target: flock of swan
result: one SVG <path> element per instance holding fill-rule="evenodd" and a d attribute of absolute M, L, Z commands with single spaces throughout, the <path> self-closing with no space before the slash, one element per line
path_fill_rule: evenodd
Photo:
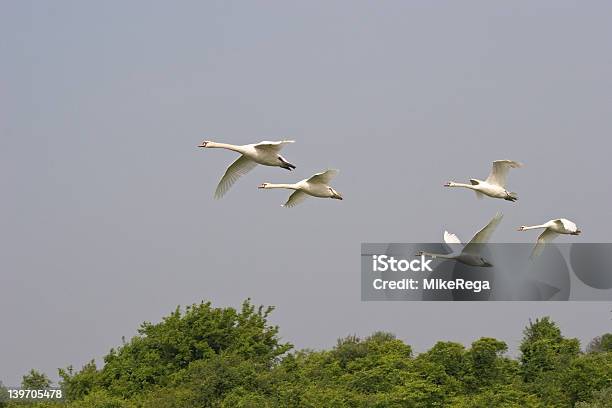
<path fill-rule="evenodd" d="M 280 167 L 291 171 L 297 167 L 279 154 L 284 145 L 295 142 L 291 140 L 273 141 L 264 141 L 255 144 L 239 145 L 209 141 L 204 141 L 197 147 L 206 148 L 218 148 L 230 150 L 239 153 L 240 157 L 229 166 L 220 181 L 215 192 L 215 198 L 221 198 L 241 176 L 260 165 Z M 452 251 L 448 254 L 434 254 L 421 251 L 419 255 L 456 260 L 469 265 L 488 267 L 493 265 L 480 254 L 481 246 L 486 243 L 503 218 L 503 214 L 497 213 L 488 224 L 475 234 L 467 244 L 463 245 L 456 235 L 445 231 L 444 242 L 450 246 L 461 246 L 460 250 Z M 492 169 L 486 180 L 470 179 L 470 184 L 448 181 L 444 186 L 472 189 L 478 198 L 485 196 L 515 202 L 518 198 L 517 193 L 508 191 L 506 187 L 508 173 L 511 168 L 520 168 L 523 164 L 510 160 L 497 160 L 493 162 Z M 339 170 L 329 169 L 295 183 L 287 184 L 261 183 L 259 189 L 273 189 L 278 188 L 294 190 L 283 207 L 293 207 L 309 196 L 342 200 L 342 195 L 328 184 Z M 519 227 L 519 232 L 534 229 L 543 229 L 531 254 L 532 259 L 538 256 L 546 245 L 560 234 L 577 235 L 581 233 L 575 223 L 564 218 L 559 218 L 537 225 Z"/>
<path fill-rule="evenodd" d="M 479 199 L 484 195 L 513 202 L 519 198 L 515 192 L 511 192 L 506 189 L 508 172 L 512 168 L 520 168 L 523 164 L 510 160 L 497 160 L 493 162 L 491 171 L 486 180 L 470 179 L 470 184 L 453 182 L 446 183 L 445 187 L 460 187 L 474 190 Z M 418 254 L 434 257 L 452 259 L 469 265 L 489 267 L 493 265 L 483 257 L 481 253 L 482 248 L 497 227 L 503 217 L 502 213 L 497 213 L 488 224 L 475 234 L 473 238 L 459 251 L 453 251 L 449 254 L 430 254 L 422 251 Z M 524 231 L 535 229 L 545 229 L 539 236 L 530 256 L 531 260 L 535 258 L 541 253 L 545 246 L 560 234 L 573 235 L 579 235 L 581 232 L 575 223 L 565 218 L 551 220 L 543 224 L 530 226 L 522 226 L 517 230 Z M 445 231 L 444 236 L 444 242 L 450 246 L 460 245 L 461 242 L 456 235 Z"/>
<path fill-rule="evenodd" d="M 241 154 L 241 156 L 229 166 L 220 181 L 215 192 L 215 198 L 221 198 L 240 177 L 250 171 L 258 164 L 283 168 L 291 171 L 297 167 L 278 154 L 285 144 L 295 143 L 291 140 L 284 140 L 275 142 L 265 141 L 256 144 L 238 145 L 208 141 L 203 142 L 197 147 L 206 148 L 220 148 L 230 150 Z M 342 195 L 328 184 L 339 170 L 329 169 L 293 184 L 283 184 L 263 183 L 258 188 L 265 189 L 281 188 L 295 190 L 289 197 L 283 207 L 292 207 L 300 203 L 308 196 L 343 200 Z"/>

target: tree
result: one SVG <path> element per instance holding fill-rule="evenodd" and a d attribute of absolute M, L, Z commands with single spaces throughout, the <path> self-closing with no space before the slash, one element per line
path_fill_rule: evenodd
<path fill-rule="evenodd" d="M 34 369 L 31 369 L 30 372 L 22 377 L 21 388 L 26 389 L 40 390 L 49 389 L 51 386 L 51 382 L 49 378 L 45 374 L 38 371 Z"/>
<path fill-rule="evenodd" d="M 591 402 L 578 402 L 575 406 L 575 408 L 612 408 L 612 386 L 608 387 L 593 393 L 593 397 Z"/>
<path fill-rule="evenodd" d="M 612 352 L 604 353 L 600 352 L 583 355 L 573 360 L 567 368 L 563 371 L 562 380 L 562 384 L 563 388 L 568 395 L 572 403 L 579 401 L 590 401 L 593 393 L 609 385 L 612 381 Z"/>
<path fill-rule="evenodd" d="M 527 390 L 538 395 L 547 406 L 554 407 L 564 407 L 571 406 L 573 399 L 564 386 L 564 374 L 573 360 L 580 355 L 580 345 L 578 339 L 567 339 L 562 336 L 559 327 L 547 317 L 531 322 L 524 332 L 524 337 L 520 346 L 521 356 L 520 360 L 522 376 Z"/>
<path fill-rule="evenodd" d="M 612 333 L 606 333 L 606 334 L 594 338 L 588 345 L 586 349 L 587 353 L 606 352 L 612 352 Z"/>
<path fill-rule="evenodd" d="M 4 408 L 6 405 L 6 401 L 8 400 L 8 396 L 9 396 L 7 388 L 5 387 L 1 381 L 0 382 L 0 408 Z"/>
<path fill-rule="evenodd" d="M 507 347 L 506 343 L 492 338 L 482 338 L 472 343 L 468 356 L 470 362 L 471 370 L 475 378 L 478 378 L 481 384 L 485 385 L 497 382 L 503 373 L 501 360 L 502 354 L 507 351 Z"/>
<path fill-rule="evenodd" d="M 65 398 L 69 401 L 77 400 L 82 398 L 98 385 L 100 376 L 94 360 L 91 360 L 90 362 L 84 365 L 78 373 L 73 373 L 73 367 L 71 366 L 65 369 L 58 369 L 61 380 L 59 385 L 65 394 Z"/>
<path fill-rule="evenodd" d="M 549 317 L 545 317 L 542 319 L 536 319 L 535 323 L 530 321 L 528 326 L 524 331 L 524 336 L 520 346 L 521 356 L 520 360 L 524 380 L 528 382 L 536 380 L 543 373 L 550 372 L 557 369 L 562 365 L 567 364 L 580 353 L 580 345 L 578 339 L 566 339 L 561 335 L 561 331 L 555 323 L 551 321 Z"/>
<path fill-rule="evenodd" d="M 104 358 L 105 366 L 98 371 L 93 361 L 75 375 L 70 367 L 60 371 L 63 386 L 70 399 L 78 399 L 96 389 L 105 389 L 113 396 L 127 397 L 139 394 L 160 386 L 166 386 L 172 383 L 172 376 L 188 368 L 190 364 L 196 361 L 213 359 L 219 355 L 232 355 L 251 361 L 255 366 L 270 369 L 292 346 L 287 343 L 281 343 L 278 334 L 278 327 L 269 325 L 267 320 L 274 308 L 261 306 L 257 308 L 247 300 L 242 305 L 242 309 L 212 307 L 210 302 L 195 304 L 187 307 L 183 313 L 179 308 L 156 324 L 146 322 L 142 324 L 136 336 L 116 349 L 112 349 Z"/>
<path fill-rule="evenodd" d="M 202 303 L 176 310 L 157 324 L 144 323 L 136 336 L 109 352 L 101 369 L 92 360 L 76 372 L 70 367 L 59 370 L 62 389 L 69 402 L 43 402 L 35 405 L 44 408 L 118 408 L 265 407 L 312 408 L 325 407 L 386 408 L 456 407 L 463 408 L 611 408 L 612 352 L 606 351 L 607 335 L 599 337 L 590 353 L 581 354 L 577 340 L 564 338 L 556 324 L 546 317 L 530 323 L 524 330 L 520 359 L 506 357 L 507 346 L 503 341 L 485 337 L 474 341 L 468 350 L 460 343 L 438 342 L 430 350 L 414 356 L 411 347 L 390 333 L 377 332 L 363 339 L 353 335 L 339 339 L 331 350 L 301 350 L 290 352 L 291 345 L 279 341 L 278 327 L 269 325 L 267 320 L 272 308 L 253 307 L 247 299 L 240 309 L 211 307 L 210 303 Z M 23 378 L 29 386 L 40 387 L 50 383 L 45 375 L 33 370 Z M 12 402 L 5 407 L 33 405 Z"/>

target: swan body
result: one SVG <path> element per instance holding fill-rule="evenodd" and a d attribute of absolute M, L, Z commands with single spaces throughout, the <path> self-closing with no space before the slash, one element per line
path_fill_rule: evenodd
<path fill-rule="evenodd" d="M 342 195 L 334 189 L 328 185 L 331 180 L 338 172 L 338 170 L 331 169 L 320 173 L 315 174 L 311 177 L 292 184 L 283 184 L 263 183 L 257 188 L 264 189 L 268 189 L 281 188 L 295 190 L 290 196 L 286 203 L 281 206 L 285 207 L 292 207 L 300 203 L 309 196 L 312 196 L 322 198 L 329 198 L 341 200 L 343 199 Z"/>
<path fill-rule="evenodd" d="M 500 213 L 497 213 L 486 226 L 476 233 L 472 239 L 468 243 L 463 246 L 461 242 L 459 238 L 454 234 L 444 231 L 444 240 L 448 248 L 452 251 L 452 246 L 462 246 L 460 249 L 447 254 L 438 254 L 421 251 L 416 256 L 426 255 L 434 258 L 453 259 L 466 265 L 481 267 L 490 267 L 494 265 L 481 255 L 482 246 L 489 241 L 490 237 L 504 216 Z"/>
<path fill-rule="evenodd" d="M 448 182 L 443 186 L 450 187 L 459 187 L 471 189 L 475 191 L 478 198 L 482 198 L 482 195 L 486 195 L 490 197 L 502 199 L 514 202 L 518 199 L 517 194 L 513 192 L 509 192 L 506 188 L 507 175 L 510 168 L 517 168 L 522 167 L 522 164 L 518 162 L 510 160 L 496 160 L 493 163 L 491 172 L 486 180 L 470 179 L 470 184 L 453 182 L 453 181 Z"/>
<path fill-rule="evenodd" d="M 518 231 L 525 231 L 535 229 L 545 229 L 538 238 L 535 246 L 531 254 L 530 258 L 533 259 L 540 255 L 546 245 L 553 240 L 560 234 L 571 235 L 579 235 L 581 232 L 575 223 L 565 218 L 560 218 L 551 220 L 543 224 L 530 226 L 523 226 L 519 227 Z"/>
<path fill-rule="evenodd" d="M 251 170 L 258 164 L 263 165 L 280 167 L 291 171 L 297 167 L 285 160 L 279 153 L 283 146 L 294 141 L 290 140 L 284 140 L 275 142 L 265 141 L 256 144 L 238 145 L 208 141 L 203 142 L 197 147 L 206 148 L 222 148 L 240 153 L 241 156 L 228 167 L 217 187 L 215 193 L 215 198 L 221 198 L 241 176 L 247 173 Z"/>

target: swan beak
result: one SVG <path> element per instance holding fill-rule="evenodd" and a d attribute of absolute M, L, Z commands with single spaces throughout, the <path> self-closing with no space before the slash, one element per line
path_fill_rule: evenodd
<path fill-rule="evenodd" d="M 490 263 L 485 261 L 483 265 L 483 267 L 493 267 L 493 264 Z"/>
<path fill-rule="evenodd" d="M 450 187 L 451 183 L 449 182 L 446 183 L 442 186 L 446 187 Z"/>
<path fill-rule="evenodd" d="M 582 231 L 580 230 L 578 230 L 571 235 L 580 235 Z"/>
<path fill-rule="evenodd" d="M 524 230 L 524 226 L 523 228 L 522 226 L 518 228 L 517 231 L 523 231 Z"/>
<path fill-rule="evenodd" d="M 203 148 L 207 147 L 208 142 L 206 141 L 204 141 L 199 145 L 197 147 Z"/>
<path fill-rule="evenodd" d="M 266 186 L 266 184 L 264 183 L 258 186 L 259 189 L 264 189 Z"/>

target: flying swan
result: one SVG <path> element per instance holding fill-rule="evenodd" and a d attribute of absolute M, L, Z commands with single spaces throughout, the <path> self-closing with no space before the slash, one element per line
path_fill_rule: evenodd
<path fill-rule="evenodd" d="M 302 202 L 308 195 L 321 198 L 329 198 L 343 200 L 341 194 L 328 185 L 331 180 L 339 171 L 334 169 L 330 169 L 323 172 L 315 174 L 309 178 L 305 179 L 293 184 L 281 184 L 263 183 L 257 188 L 264 189 L 282 188 L 296 190 L 289 197 L 286 203 L 281 206 L 289 208 Z"/>
<path fill-rule="evenodd" d="M 537 239 L 537 242 L 531 254 L 530 258 L 533 259 L 540 255 L 546 244 L 550 242 L 560 234 L 579 235 L 581 232 L 575 223 L 567 219 L 561 218 L 559 219 L 554 219 L 540 225 L 528 226 L 523 226 L 519 227 L 518 231 L 524 231 L 543 228 L 544 230 Z"/>
<path fill-rule="evenodd" d="M 474 179 L 470 179 L 471 184 L 459 183 L 450 181 L 443 186 L 448 187 L 462 187 L 471 189 L 475 191 L 478 198 L 482 198 L 482 194 L 495 198 L 499 198 L 514 202 L 518 199 L 517 194 L 506 190 L 506 181 L 508 172 L 510 168 L 517 168 L 522 167 L 522 164 L 518 162 L 510 160 L 495 160 L 493 164 L 491 172 L 485 181 Z"/>
<path fill-rule="evenodd" d="M 293 143 L 293 140 L 273 141 L 263 141 L 257 144 L 237 145 L 208 141 L 204 141 L 197 147 L 206 148 L 220 148 L 234 151 L 242 155 L 229 166 L 220 181 L 215 192 L 215 198 L 220 199 L 240 177 L 254 168 L 257 164 L 281 167 L 290 171 L 297 167 L 290 163 L 286 159 L 279 155 L 280 151 L 285 144 Z"/>
<path fill-rule="evenodd" d="M 435 258 L 453 259 L 459 262 L 472 266 L 485 267 L 489 267 L 493 266 L 490 262 L 485 259 L 480 253 L 483 247 L 488 241 L 490 237 L 502 219 L 504 214 L 497 213 L 486 226 L 476 233 L 472 239 L 459 251 L 453 251 L 452 246 L 462 245 L 460 239 L 454 234 L 444 231 L 444 240 L 448 248 L 452 252 L 448 254 L 437 254 L 420 251 L 416 256 L 428 256 Z"/>

